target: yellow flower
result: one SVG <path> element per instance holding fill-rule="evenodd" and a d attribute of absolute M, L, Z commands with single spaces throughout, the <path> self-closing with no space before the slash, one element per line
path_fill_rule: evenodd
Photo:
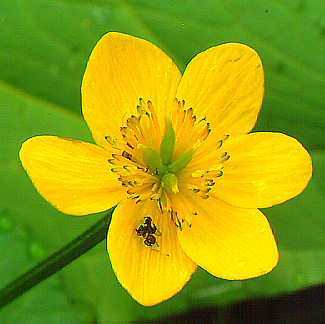
<path fill-rule="evenodd" d="M 23 165 L 38 191 L 47 201 L 65 214 L 82 215 L 104 211 L 118 204 L 113 214 L 108 234 L 107 245 L 111 262 L 118 279 L 135 300 L 146 306 L 154 305 L 168 299 L 181 290 L 199 265 L 214 276 L 231 280 L 252 278 L 270 272 L 278 263 L 278 250 L 272 231 L 266 218 L 259 209 L 281 203 L 301 193 L 310 179 L 312 172 L 311 158 L 301 144 L 293 138 L 279 133 L 249 133 L 254 126 L 261 107 L 264 90 L 264 76 L 261 60 L 254 50 L 242 44 L 230 43 L 211 48 L 197 55 L 188 65 L 183 76 L 169 57 L 150 42 L 121 33 L 108 33 L 98 43 L 91 54 L 82 83 L 82 96 L 83 114 L 97 145 L 53 136 L 39 136 L 29 139 L 21 146 L 20 157 Z"/>

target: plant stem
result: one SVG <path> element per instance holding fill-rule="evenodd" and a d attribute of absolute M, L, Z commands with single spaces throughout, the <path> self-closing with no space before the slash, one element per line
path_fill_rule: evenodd
<path fill-rule="evenodd" d="M 114 209 L 113 207 L 104 217 L 86 231 L 62 248 L 38 264 L 27 272 L 23 274 L 7 285 L 7 286 L 0 290 L 0 308 L 2 308 L 32 288 L 41 282 L 59 271 L 67 265 L 94 247 L 106 238 L 108 226 L 110 222 L 112 213 Z"/>

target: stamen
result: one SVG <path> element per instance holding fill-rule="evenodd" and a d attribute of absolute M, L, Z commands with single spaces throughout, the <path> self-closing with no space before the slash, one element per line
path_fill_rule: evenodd
<path fill-rule="evenodd" d="M 176 142 L 174 154 L 174 159 L 176 159 L 187 151 L 189 151 L 198 141 L 202 142 L 206 140 L 210 132 L 210 124 L 206 122 L 206 118 L 203 118 L 197 121 L 193 113 L 193 108 L 184 109 L 185 101 L 176 101 L 176 106 L 177 116 L 173 118 L 175 132 Z"/>
<path fill-rule="evenodd" d="M 131 161 L 133 161 L 132 158 L 132 154 L 128 153 L 127 151 L 123 151 L 122 156 Z"/>
<path fill-rule="evenodd" d="M 113 148 L 118 149 L 119 149 L 117 145 L 117 139 L 114 139 L 110 136 L 105 136 L 105 139 Z"/>
<path fill-rule="evenodd" d="M 152 120 L 153 126 L 153 128 L 156 133 L 156 138 L 159 139 L 161 138 L 160 128 L 157 116 L 154 109 L 151 101 L 148 101 L 147 103 L 149 111 L 150 111 L 150 115 Z"/>
<path fill-rule="evenodd" d="M 170 217 L 171 215 L 171 219 L 176 226 L 177 227 L 182 231 L 182 225 L 177 215 L 177 212 L 173 210 L 171 210 Z"/>

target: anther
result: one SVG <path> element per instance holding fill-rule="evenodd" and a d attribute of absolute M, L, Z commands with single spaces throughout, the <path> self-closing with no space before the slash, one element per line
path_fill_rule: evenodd
<path fill-rule="evenodd" d="M 220 170 L 216 173 L 214 173 L 214 176 L 217 177 L 221 177 L 223 175 L 223 171 Z"/>
<path fill-rule="evenodd" d="M 117 142 L 117 140 L 112 138 L 111 136 L 105 136 L 105 139 L 113 148 L 118 149 L 119 149 L 116 144 Z"/>
<path fill-rule="evenodd" d="M 117 163 L 117 159 L 112 158 L 114 159 L 112 159 L 111 157 L 109 160 L 108 158 L 108 161 L 110 164 L 117 165 L 116 161 Z"/>
<path fill-rule="evenodd" d="M 228 159 L 229 161 L 230 155 L 229 156 L 227 152 L 224 152 L 219 159 L 218 159 L 220 163 L 223 163 L 227 161 Z"/>
<path fill-rule="evenodd" d="M 205 181 L 205 185 L 210 187 L 211 186 L 215 185 L 215 183 L 213 179 L 206 179 Z"/>
<path fill-rule="evenodd" d="M 131 161 L 132 161 L 132 154 L 128 153 L 130 152 L 124 151 L 123 150 L 122 156 Z"/>

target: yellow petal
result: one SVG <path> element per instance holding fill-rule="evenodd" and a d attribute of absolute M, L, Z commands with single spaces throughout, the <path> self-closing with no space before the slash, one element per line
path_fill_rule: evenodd
<path fill-rule="evenodd" d="M 230 156 L 230 159 L 224 163 L 223 176 L 218 178 L 211 194 L 212 194 L 225 201 L 236 206 L 250 208 L 263 208 L 272 206 L 283 202 L 299 194 L 305 189 L 312 174 L 312 164 L 311 157 L 301 144 L 295 139 L 280 133 L 253 133 L 236 138 L 227 140 L 222 147 Z"/>
<path fill-rule="evenodd" d="M 261 60 L 256 52 L 248 46 L 235 43 L 229 43 L 213 47 L 199 54 L 190 62 L 185 71 L 177 92 L 177 98 L 180 100 L 185 100 L 186 107 L 193 107 L 195 113 L 199 119 L 206 116 L 209 123 L 211 123 L 211 135 L 220 138 L 220 135 L 235 135 L 248 133 L 254 126 L 261 107 L 264 90 L 264 74 Z"/>
<path fill-rule="evenodd" d="M 143 98 L 145 102 L 150 100 L 157 112 L 161 123 L 165 121 L 166 111 L 172 108 L 177 88 L 181 78 L 181 73 L 171 59 L 162 51 L 150 42 L 129 35 L 112 32 L 103 36 L 94 49 L 87 65 L 82 84 L 82 96 L 83 114 L 96 142 L 101 145 L 106 145 L 105 136 L 110 136 L 114 138 L 120 138 L 120 128 L 127 118 L 136 113 L 136 107 L 139 103 L 139 98 Z"/>
<path fill-rule="evenodd" d="M 125 196 L 125 190 L 117 179 L 116 175 L 112 173 L 108 159 L 111 156 L 107 150 L 93 144 L 79 141 L 61 138 L 54 136 L 38 136 L 30 139 L 23 143 L 22 147 L 19 154 L 23 166 L 27 172 L 38 192 L 50 203 L 59 210 L 65 213 L 73 215 L 82 215 L 104 211 L 114 206 Z"/>
<path fill-rule="evenodd" d="M 278 261 L 278 252 L 276 243 L 272 232 L 266 217 L 257 209 L 243 209 L 235 207 L 215 198 L 209 198 L 204 201 L 193 193 L 185 197 L 189 200 L 187 212 L 185 209 L 181 212 L 190 214 L 194 208 L 198 214 L 194 216 L 192 214 L 191 228 L 184 221 L 182 231 L 178 231 L 178 235 L 181 246 L 190 258 L 200 266 L 215 276 L 225 279 L 232 280 L 241 280 L 256 277 L 267 273 L 275 267 Z"/>
<path fill-rule="evenodd" d="M 107 246 L 110 259 L 114 270 L 118 279 L 122 285 L 132 296 L 136 300 L 141 304 L 145 306 L 151 306 L 159 303 L 171 297 L 181 290 L 198 266 L 184 253 L 178 241 L 176 233 L 176 226 L 172 223 L 169 214 L 162 214 L 159 210 L 155 201 L 147 201 L 137 204 L 133 201 L 127 200 L 118 205 L 113 214 L 112 220 L 109 229 Z M 137 235 L 136 229 L 144 222 L 144 218 L 149 216 L 152 218 L 152 222 L 156 225 L 159 235 L 155 235 L 158 245 L 148 246 L 143 243 L 145 239 L 141 236 Z"/>

